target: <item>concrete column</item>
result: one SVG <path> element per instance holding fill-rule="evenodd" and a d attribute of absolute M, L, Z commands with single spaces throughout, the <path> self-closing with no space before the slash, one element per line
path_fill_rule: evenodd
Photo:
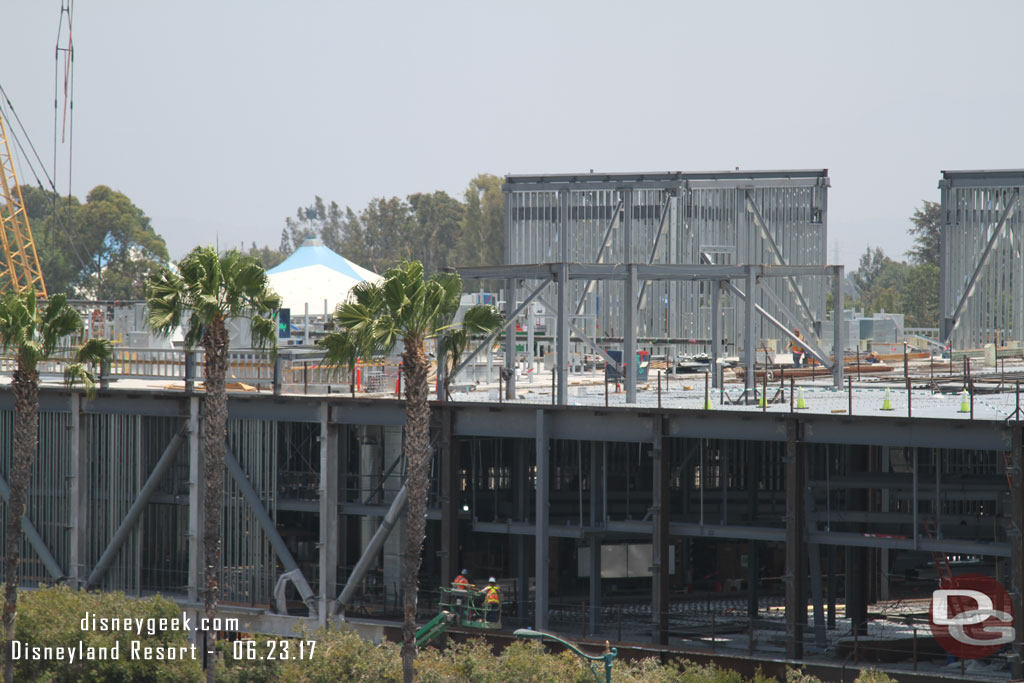
<path fill-rule="evenodd" d="M 205 585 L 202 541 L 203 517 L 203 462 L 201 448 L 200 398 L 196 395 L 189 398 L 189 433 L 188 437 L 189 453 L 189 498 L 188 539 L 189 554 L 188 569 L 188 594 L 190 601 L 198 601 Z"/>
<path fill-rule="evenodd" d="M 88 520 L 88 449 L 84 434 L 81 392 L 71 392 L 71 470 L 69 511 L 70 515 L 69 524 L 70 546 L 68 575 L 73 588 L 83 588 L 89 573 L 87 558 Z"/>
<path fill-rule="evenodd" d="M 320 524 L 319 533 L 319 605 L 318 610 L 321 626 L 325 626 L 330 607 L 337 594 L 337 579 L 339 536 L 338 494 L 339 470 L 338 454 L 339 436 L 339 425 L 330 423 L 329 404 L 326 400 L 319 403 L 320 433 L 320 470 L 319 503 Z"/>
<path fill-rule="evenodd" d="M 787 639 L 786 646 L 786 657 L 793 659 L 803 658 L 803 639 L 807 613 L 806 604 L 805 507 L 803 498 L 805 486 L 802 452 L 799 442 L 799 423 L 793 419 L 786 422 L 787 440 L 785 460 L 786 492 L 786 566 L 785 611 Z"/>
<path fill-rule="evenodd" d="M 545 414 L 543 410 L 536 410 L 536 500 L 535 523 L 536 527 L 535 546 L 535 630 L 547 630 L 549 587 L 548 573 L 549 567 L 549 496 L 550 492 L 549 459 L 550 453 Z"/>
<path fill-rule="evenodd" d="M 658 414 L 652 420 L 653 432 L 652 436 L 653 444 L 651 452 L 653 472 L 652 541 L 652 644 L 668 645 L 669 571 L 669 480 L 668 457 L 664 450 L 664 415 Z"/>
<path fill-rule="evenodd" d="M 438 445 L 440 460 L 441 554 L 441 585 L 446 585 L 455 578 L 460 569 L 458 551 L 458 490 L 457 477 L 458 471 L 457 452 L 453 443 L 451 421 L 453 417 L 450 407 L 443 407 L 439 416 L 441 427 L 440 439 Z"/>
<path fill-rule="evenodd" d="M 506 377 L 505 384 L 506 399 L 513 400 L 516 395 L 515 365 L 516 351 L 516 342 L 515 323 L 511 322 L 507 328 L 505 334 L 504 372 Z M 507 278 L 505 282 L 506 305 L 505 310 L 506 319 L 509 319 L 516 308 L 516 300 L 517 284 L 515 278 Z"/>

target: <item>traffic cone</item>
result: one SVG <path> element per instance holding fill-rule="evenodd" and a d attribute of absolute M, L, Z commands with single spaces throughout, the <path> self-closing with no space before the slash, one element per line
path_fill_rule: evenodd
<path fill-rule="evenodd" d="M 803 409 L 807 409 L 807 405 L 804 398 L 802 388 L 798 388 L 796 409 L 800 410 Z"/>
<path fill-rule="evenodd" d="M 881 410 L 886 411 L 890 411 L 894 410 L 891 403 L 890 392 L 889 388 L 886 388 L 884 400 L 882 405 Z"/>
<path fill-rule="evenodd" d="M 969 396 L 966 389 L 962 391 L 961 400 L 961 405 L 958 413 L 969 413 L 971 412 Z"/>
<path fill-rule="evenodd" d="M 765 408 L 766 406 L 766 398 L 764 394 L 762 394 L 759 399 L 758 403 L 758 407 Z"/>
<path fill-rule="evenodd" d="M 711 400 L 709 396 L 708 398 L 706 398 L 704 406 L 704 410 L 713 410 L 713 405 Z"/>

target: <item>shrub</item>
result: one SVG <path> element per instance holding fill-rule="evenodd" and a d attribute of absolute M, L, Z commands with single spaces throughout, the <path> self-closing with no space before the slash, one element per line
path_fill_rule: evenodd
<path fill-rule="evenodd" d="M 88 614 L 103 618 L 181 618 L 181 609 L 174 603 L 159 596 L 142 599 L 131 599 L 122 593 L 75 591 L 64 585 L 19 592 L 16 639 L 29 647 L 75 648 L 75 661 L 55 659 L 20 659 L 15 664 L 15 680 L 52 682 L 56 683 L 84 681 L 159 681 L 202 681 L 202 673 L 198 659 L 193 660 L 189 649 L 184 660 L 132 659 L 132 641 L 138 641 L 140 647 L 158 648 L 165 651 L 171 648 L 189 648 L 187 632 L 183 630 L 139 634 L 127 631 L 104 631 L 81 628 L 81 620 Z M 116 645 L 120 659 L 92 660 L 76 658 L 79 642 L 84 650 L 95 648 L 109 652 Z M 0 632 L 0 645 L 4 635 Z"/>

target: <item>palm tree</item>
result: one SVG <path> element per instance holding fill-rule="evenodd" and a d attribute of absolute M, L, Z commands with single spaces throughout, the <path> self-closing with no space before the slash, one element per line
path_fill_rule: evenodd
<path fill-rule="evenodd" d="M 406 261 L 386 272 L 382 283 L 363 282 L 354 287 L 348 301 L 338 306 L 332 317 L 337 329 L 319 342 L 325 350 L 325 361 L 350 370 L 358 359 L 388 356 L 401 342 L 406 404 L 404 444 L 407 468 L 407 535 L 402 564 L 402 585 L 404 596 L 404 614 L 402 655 L 404 681 L 412 682 L 414 674 L 416 614 L 418 582 L 425 528 L 430 453 L 429 446 L 428 363 L 426 340 L 463 331 L 467 334 L 489 333 L 501 323 L 500 315 L 490 307 L 478 306 L 468 311 L 461 327 L 452 326 L 452 322 L 458 310 L 462 287 L 461 280 L 457 274 L 439 273 L 424 281 L 422 263 Z"/>
<path fill-rule="evenodd" d="M 15 400 L 15 422 L 10 470 L 10 494 L 7 513 L 4 560 L 5 596 L 3 622 L 7 647 L 3 670 L 5 683 L 13 682 L 14 666 L 11 649 L 16 633 L 17 600 L 22 522 L 26 509 L 27 494 L 38 440 L 38 411 L 39 365 L 53 357 L 62 341 L 83 329 L 82 317 L 68 304 L 64 294 L 54 295 L 40 311 L 34 290 L 27 290 L 21 293 L 7 292 L 0 300 L 0 350 L 16 355 L 16 367 L 12 376 L 12 388 Z M 96 386 L 88 367 L 110 356 L 110 345 L 105 339 L 90 339 L 76 350 L 73 361 L 65 366 L 64 379 L 69 386 L 80 380 L 91 397 Z"/>
<path fill-rule="evenodd" d="M 205 575 L 204 608 L 208 623 L 213 623 L 219 592 L 219 580 L 224 463 L 226 448 L 227 399 L 225 385 L 229 336 L 226 323 L 229 318 L 249 317 L 252 341 L 255 347 L 268 348 L 276 344 L 276 324 L 272 317 L 280 305 L 280 298 L 270 289 L 264 267 L 257 259 L 232 250 L 221 255 L 212 247 L 196 247 L 178 263 L 178 271 L 166 267 L 148 279 L 146 299 L 149 325 L 158 334 L 168 335 L 184 322 L 187 327 L 184 340 L 187 351 L 201 345 L 205 354 L 205 398 L 203 404 L 203 444 L 205 489 L 203 497 L 204 513 L 203 544 Z M 207 655 L 207 680 L 211 683 L 215 680 L 215 656 Z M 215 633 L 207 633 L 207 652 L 215 652 Z"/>

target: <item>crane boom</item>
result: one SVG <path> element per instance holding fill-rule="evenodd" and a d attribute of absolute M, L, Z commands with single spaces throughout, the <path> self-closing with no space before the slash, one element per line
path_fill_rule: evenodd
<path fill-rule="evenodd" d="M 47 298 L 47 293 L 20 187 L 15 171 L 4 120 L 0 112 L 0 181 L 0 251 L 0 292 L 12 289 L 19 293 L 31 288 L 39 298 Z"/>

